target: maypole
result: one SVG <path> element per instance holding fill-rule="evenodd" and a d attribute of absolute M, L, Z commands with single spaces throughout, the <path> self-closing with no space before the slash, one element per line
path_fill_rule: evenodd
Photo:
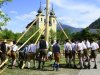
<path fill-rule="evenodd" d="M 46 30 L 45 31 L 46 41 L 49 42 L 49 8 L 50 0 L 46 0 Z"/>

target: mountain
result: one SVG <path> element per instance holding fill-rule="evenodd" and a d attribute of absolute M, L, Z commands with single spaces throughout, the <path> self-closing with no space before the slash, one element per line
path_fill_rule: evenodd
<path fill-rule="evenodd" d="M 67 30 L 71 31 L 71 33 L 79 32 L 83 29 L 81 28 L 77 28 L 64 24 L 61 25 L 63 29 L 69 29 Z M 60 26 L 58 25 L 57 29 L 60 30 L 61 30 Z"/>
<path fill-rule="evenodd" d="M 97 20 L 92 23 L 87 27 L 90 29 L 100 29 L 100 18 L 97 19 Z"/>

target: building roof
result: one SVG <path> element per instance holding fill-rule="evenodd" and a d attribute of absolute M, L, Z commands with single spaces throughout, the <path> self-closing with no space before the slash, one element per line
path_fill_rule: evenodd
<path fill-rule="evenodd" d="M 30 25 L 31 27 L 31 24 L 36 20 L 33 20 L 33 21 L 29 23 L 26 27 L 27 29 Z M 35 23 L 32 25 L 36 25 L 36 21 Z"/>
<path fill-rule="evenodd" d="M 52 16 L 56 15 L 55 14 L 53 7 L 53 3 L 52 6 L 52 10 L 50 11 L 50 15 Z"/>
<path fill-rule="evenodd" d="M 41 2 L 41 0 L 40 1 L 40 7 L 38 11 L 36 12 L 41 13 L 42 13 Z"/>

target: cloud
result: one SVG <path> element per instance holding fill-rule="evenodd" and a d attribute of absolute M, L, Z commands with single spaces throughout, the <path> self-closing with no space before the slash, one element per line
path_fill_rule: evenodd
<path fill-rule="evenodd" d="M 72 23 L 72 26 L 77 27 L 75 26 L 80 27 L 87 27 L 87 26 L 98 18 L 100 17 L 100 6 L 96 6 L 96 2 L 94 3 L 89 2 L 91 3 L 89 4 L 88 5 L 89 1 L 88 3 L 84 1 L 82 2 L 81 2 L 78 0 L 77 1 L 73 0 L 56 0 L 58 1 L 54 0 L 51 0 L 52 3 L 56 5 L 59 9 L 54 12 L 60 13 L 56 16 L 61 16 L 59 17 L 63 16 L 61 17 L 65 16 L 64 17 L 66 16 L 66 18 L 62 18 L 65 20 L 61 20 L 59 21 L 63 22 L 67 24 L 68 23 L 69 25 L 69 21 L 71 25 Z M 60 12 L 58 11 L 62 11 L 63 13 L 63 14 Z M 70 17 L 70 19 L 67 18 Z M 77 24 L 79 25 L 76 25 Z"/>
<path fill-rule="evenodd" d="M 16 16 L 16 19 L 19 20 L 24 21 L 28 21 L 28 22 L 33 20 L 34 19 L 36 15 L 36 11 L 33 11 L 29 12 L 29 13 Z"/>
<path fill-rule="evenodd" d="M 14 14 L 18 14 L 18 12 L 16 11 L 11 11 L 8 13 Z"/>
<path fill-rule="evenodd" d="M 36 15 L 36 12 L 35 11 L 31 11 L 31 12 L 20 15 L 18 15 L 10 21 L 9 21 L 7 26 L 3 27 L 6 28 L 7 28 L 15 32 L 23 32 L 25 29 L 26 25 L 32 21 L 32 19 L 33 21 Z"/>

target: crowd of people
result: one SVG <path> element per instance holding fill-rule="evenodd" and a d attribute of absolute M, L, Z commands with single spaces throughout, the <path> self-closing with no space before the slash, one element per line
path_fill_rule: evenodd
<path fill-rule="evenodd" d="M 66 60 L 65 59 L 66 63 L 66 67 L 72 68 L 76 68 L 78 67 L 76 63 L 76 59 L 78 56 L 78 62 L 79 68 L 86 68 L 90 69 L 91 67 L 91 59 L 94 59 L 94 67 L 92 68 L 97 69 L 97 63 L 96 61 L 97 53 L 96 53 L 99 48 L 99 47 L 98 43 L 93 40 L 94 39 L 90 40 L 86 39 L 87 40 L 70 40 L 66 39 L 64 44 L 63 45 L 63 51 L 61 51 L 61 46 L 59 40 L 55 41 L 57 42 L 52 42 L 49 46 L 49 43 L 45 41 L 45 37 L 43 36 L 42 36 L 38 43 L 38 44 L 33 43 L 33 41 L 30 43 L 32 44 L 26 45 L 18 51 L 18 46 L 16 45 L 16 41 L 14 41 L 9 44 L 5 43 L 8 41 L 5 41 L 1 42 L 0 47 L 0 53 L 1 65 L 6 59 L 8 54 L 8 56 L 12 58 L 11 64 L 11 68 L 15 68 L 16 64 L 16 59 L 18 58 L 19 63 L 18 63 L 21 69 L 22 68 L 24 63 L 25 65 L 27 61 L 28 67 L 28 68 L 32 67 L 29 65 L 31 64 L 30 61 L 33 60 L 34 62 L 34 68 L 36 68 L 35 61 L 36 60 L 38 61 L 38 65 L 37 69 L 42 69 L 40 68 L 44 69 L 45 61 L 49 60 L 48 59 L 52 60 L 54 58 L 55 61 L 52 66 L 53 68 L 53 70 L 59 70 L 60 58 L 62 54 L 64 55 Z M 51 47 L 51 49 L 49 52 L 48 48 Z M 87 62 L 88 64 L 85 63 Z"/>

